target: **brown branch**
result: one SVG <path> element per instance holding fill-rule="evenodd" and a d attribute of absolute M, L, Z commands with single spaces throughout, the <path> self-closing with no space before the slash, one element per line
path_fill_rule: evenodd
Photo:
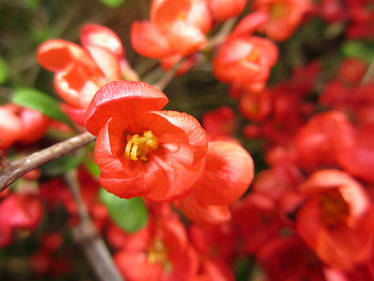
<path fill-rule="evenodd" d="M 209 39 L 208 45 L 207 45 L 206 49 L 211 49 L 219 45 L 225 40 L 232 30 L 235 24 L 237 19 L 236 18 L 232 18 L 234 19 L 227 20 L 222 26 L 220 30 L 216 35 Z"/>
<path fill-rule="evenodd" d="M 163 91 L 174 77 L 179 68 L 182 64 L 184 61 L 184 59 L 180 59 L 170 70 L 166 72 L 164 76 L 157 82 L 152 85 L 157 88 L 162 91 Z"/>
<path fill-rule="evenodd" d="M 12 161 L 7 164 L 4 169 L 0 175 L 0 192 L 15 181 L 17 179 L 25 174 L 30 171 L 52 160 L 56 159 L 73 151 L 95 140 L 95 137 L 86 132 L 74 137 L 53 145 L 40 151 L 35 152 L 30 155 L 20 159 Z"/>
<path fill-rule="evenodd" d="M 113 260 L 103 240 L 99 236 L 92 222 L 85 204 L 81 195 L 77 172 L 76 170 L 70 170 L 65 176 L 65 181 L 71 190 L 77 207 L 80 220 L 80 224 L 73 229 L 73 235 L 76 242 L 79 243 L 90 263 L 100 281 L 105 281 L 109 280 L 114 281 L 124 281 L 124 280 L 113 262 Z"/>

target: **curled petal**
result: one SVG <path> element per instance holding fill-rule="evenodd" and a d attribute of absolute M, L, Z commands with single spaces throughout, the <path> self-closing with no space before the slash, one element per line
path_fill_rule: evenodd
<path fill-rule="evenodd" d="M 172 50 L 166 37 L 156 28 L 151 23 L 147 22 L 134 22 L 131 29 L 131 43 L 136 52 L 146 57 L 157 59 L 163 58 L 168 56 L 173 55 Z"/>
<path fill-rule="evenodd" d="M 183 21 L 175 21 L 172 25 L 167 35 L 168 40 L 173 51 L 184 56 L 188 55 L 194 52 L 203 48 L 207 45 L 207 40 L 205 36 L 201 31 L 201 30 L 191 25 L 190 25 Z"/>
<path fill-rule="evenodd" d="M 187 217 L 196 223 L 201 224 L 220 224 L 229 220 L 230 220 L 231 216 L 230 211 L 227 205 L 204 205 L 199 203 L 193 196 L 190 196 L 185 199 L 181 200 L 179 207 Z"/>
<path fill-rule="evenodd" d="M 163 32 L 167 32 L 172 24 L 176 21 L 181 19 L 185 19 L 189 12 L 192 7 L 193 0 L 157 0 L 152 2 L 151 10 L 150 14 L 151 18 L 151 22 L 160 30 Z"/>
<path fill-rule="evenodd" d="M 151 128 L 154 133 L 159 139 L 161 148 L 157 150 L 150 157 L 150 161 L 154 161 L 165 174 L 167 185 L 162 185 L 158 184 L 152 188 L 152 190 L 145 198 L 155 201 L 174 200 L 186 196 L 192 189 L 197 180 L 199 180 L 205 167 L 205 160 L 207 149 L 207 135 L 197 120 L 188 114 L 172 111 L 160 111 L 158 112 L 152 112 L 145 116 L 144 124 L 147 128 Z"/>
<path fill-rule="evenodd" d="M 91 74 L 86 68 L 79 64 L 70 64 L 65 70 L 57 73 L 54 78 L 54 82 L 55 88 L 60 97 L 70 105 L 75 107 L 82 108 L 86 108 L 89 103 L 96 92 L 100 86 L 91 79 Z"/>
<path fill-rule="evenodd" d="M 239 145 L 233 142 L 227 141 L 214 141 L 209 143 L 206 161 L 206 170 L 203 176 L 202 181 L 195 190 L 193 195 L 201 204 L 222 205 L 230 204 L 237 200 L 247 189 L 253 178 L 254 172 L 253 160 L 247 151 Z"/>
<path fill-rule="evenodd" d="M 140 281 L 146 280 L 151 281 L 156 281 L 160 280 L 163 269 L 163 265 L 161 263 L 151 264 L 148 261 L 147 254 L 144 252 L 135 252 L 122 250 L 117 252 L 114 256 L 114 260 L 118 268 L 122 274 L 127 280 Z"/>
<path fill-rule="evenodd" d="M 6 149 L 12 145 L 12 144 L 18 140 L 21 135 L 22 131 L 22 124 L 20 118 L 10 110 L 4 107 L 0 107 L 0 149 Z"/>
<path fill-rule="evenodd" d="M 85 119 L 85 125 L 88 131 L 94 135 L 97 135 L 108 119 L 112 117 L 118 120 L 127 119 L 129 124 L 134 120 L 134 127 L 137 128 L 136 121 L 144 112 L 152 110 L 161 110 L 168 102 L 168 98 L 159 90 L 143 82 L 121 81 L 116 81 L 107 84 L 99 90 L 88 107 Z"/>
<path fill-rule="evenodd" d="M 216 21 L 221 22 L 233 17 L 240 15 L 246 6 L 247 0 L 208 0 L 213 15 L 213 19 Z"/>
<path fill-rule="evenodd" d="M 79 45 L 63 40 L 56 39 L 52 40 L 49 40 L 40 45 L 37 51 L 37 59 L 40 64 L 47 69 L 53 72 L 63 71 L 72 63 L 78 63 L 84 65 L 88 67 L 96 68 L 95 64 L 88 54 Z"/>
<path fill-rule="evenodd" d="M 125 55 L 125 51 L 122 45 L 121 41 L 115 32 L 108 28 L 104 26 L 95 24 L 85 24 L 81 29 L 80 35 L 80 39 L 83 47 L 87 49 L 90 46 L 95 46 L 103 48 L 113 53 L 119 58 L 123 58 Z"/>
<path fill-rule="evenodd" d="M 261 24 L 265 23 L 268 19 L 268 15 L 265 13 L 260 12 L 257 12 L 250 14 L 242 19 L 237 25 L 230 35 L 230 38 L 241 36 L 245 36 L 252 35 L 252 34 Z"/>
<path fill-rule="evenodd" d="M 120 80 L 121 78 L 121 71 L 120 62 L 116 56 L 111 52 L 104 48 L 97 46 L 87 46 L 87 48 L 86 49 L 91 56 L 93 58 L 97 65 L 108 80 L 109 81 Z"/>

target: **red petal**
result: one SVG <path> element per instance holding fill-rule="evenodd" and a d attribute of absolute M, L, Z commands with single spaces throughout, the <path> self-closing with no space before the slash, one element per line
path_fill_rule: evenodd
<path fill-rule="evenodd" d="M 173 51 L 184 56 L 188 55 L 194 52 L 204 48 L 207 44 L 207 40 L 205 36 L 201 31 L 201 30 L 194 26 L 190 25 L 183 21 L 175 21 L 172 25 L 167 34 L 168 40 Z"/>
<path fill-rule="evenodd" d="M 245 17 L 238 23 L 233 31 L 230 36 L 230 38 L 236 37 L 244 35 L 251 35 L 259 26 L 267 21 L 268 17 L 268 15 L 264 13 L 257 12 L 255 13 L 249 14 L 249 15 Z"/>
<path fill-rule="evenodd" d="M 120 61 L 116 55 L 104 48 L 98 46 L 90 45 L 86 47 L 86 48 L 89 53 L 105 76 L 108 80 L 108 81 L 119 80 L 121 79 L 121 74 Z"/>
<path fill-rule="evenodd" d="M 148 263 L 147 254 L 143 252 L 132 252 L 123 250 L 118 252 L 114 256 L 114 260 L 117 266 L 122 274 L 126 280 L 137 281 L 159 281 L 161 277 L 163 270 L 163 265 L 159 263 L 153 265 Z"/>
<path fill-rule="evenodd" d="M 164 171 L 166 177 L 165 180 L 167 184 L 161 185 L 157 184 L 145 198 L 155 201 L 173 200 L 185 196 L 191 189 L 195 183 L 200 177 L 205 165 L 205 160 L 207 148 L 207 136 L 198 121 L 190 115 L 183 113 L 171 111 L 161 111 L 147 114 L 144 122 L 145 128 L 150 128 L 155 135 L 159 138 L 160 148 L 150 155 L 150 160 L 156 163 L 160 169 Z"/>
<path fill-rule="evenodd" d="M 80 35 L 80 39 L 83 47 L 87 49 L 88 46 L 94 46 L 101 47 L 113 53 L 119 58 L 125 57 L 125 51 L 122 45 L 121 41 L 115 32 L 108 28 L 104 26 L 95 24 L 85 24 L 81 29 Z"/>
<path fill-rule="evenodd" d="M 56 39 L 54 40 L 49 40 L 40 45 L 37 51 L 37 59 L 40 64 L 44 67 L 53 72 L 64 71 L 69 64 L 74 62 L 78 62 L 89 67 L 95 68 L 95 64 L 89 56 L 79 45 L 63 40 Z"/>
<path fill-rule="evenodd" d="M 152 25 L 151 23 L 147 22 L 139 22 L 135 21 L 132 26 L 131 31 L 131 43 L 134 50 L 143 56 L 152 58 L 156 59 L 160 59 L 169 56 L 173 54 L 168 41 L 165 36 L 161 34 L 159 30 Z"/>
<path fill-rule="evenodd" d="M 227 141 L 214 141 L 209 143 L 206 164 L 206 170 L 203 176 L 202 181 L 194 191 L 193 195 L 201 204 L 222 205 L 230 204 L 239 199 L 239 198 L 247 189 L 253 178 L 254 172 L 253 160 L 246 150 L 236 143 Z"/>
<path fill-rule="evenodd" d="M 99 90 L 92 100 L 87 110 L 85 121 L 85 124 L 88 131 L 94 135 L 98 134 L 100 129 L 104 126 L 108 119 L 112 117 L 117 120 L 128 119 L 128 124 L 132 121 L 136 122 L 144 112 L 152 110 L 161 110 L 168 102 L 168 98 L 159 90 L 143 82 L 121 81 L 116 81 L 107 84 Z M 135 123 L 133 127 L 135 128 L 139 128 Z"/>
<path fill-rule="evenodd" d="M 70 64 L 64 71 L 58 72 L 55 76 L 54 82 L 55 88 L 60 97 L 66 102 L 70 105 L 75 107 L 82 108 L 86 108 L 99 87 L 92 79 L 92 75 L 86 68 L 79 64 Z"/>
<path fill-rule="evenodd" d="M 196 223 L 201 224 L 220 224 L 229 220 L 230 220 L 231 216 L 230 211 L 227 205 L 203 205 L 197 202 L 197 200 L 192 196 L 187 197 L 187 198 L 180 201 L 180 207 L 184 214 L 190 219 Z"/>

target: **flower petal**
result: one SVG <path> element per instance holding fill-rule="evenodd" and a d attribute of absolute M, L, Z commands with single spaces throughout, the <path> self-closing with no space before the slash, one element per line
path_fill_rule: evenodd
<path fill-rule="evenodd" d="M 152 110 L 161 110 L 168 102 L 168 98 L 159 90 L 143 82 L 121 81 L 115 81 L 107 84 L 99 90 L 92 100 L 87 110 L 85 121 L 85 125 L 88 131 L 94 135 L 98 134 L 100 130 L 105 124 L 109 118 L 113 117 L 113 119 L 121 120 L 124 118 L 134 121 L 134 128 L 139 128 L 136 124 L 136 122 L 143 113 Z"/>

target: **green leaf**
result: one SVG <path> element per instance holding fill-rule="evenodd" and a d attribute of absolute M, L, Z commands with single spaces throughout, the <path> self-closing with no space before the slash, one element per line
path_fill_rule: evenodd
<path fill-rule="evenodd" d="M 343 44 L 342 49 L 343 54 L 346 56 L 354 57 L 362 59 L 367 61 L 370 62 L 374 60 L 374 44 L 373 42 L 365 41 L 347 41 L 347 42 Z"/>
<path fill-rule="evenodd" d="M 49 117 L 53 119 L 58 120 L 67 124 L 71 125 L 72 123 L 65 113 L 63 113 L 60 108 L 57 101 L 49 96 L 35 89 L 25 88 L 17 88 L 14 92 L 12 99 L 13 102 L 22 106 L 30 108 L 40 112 Z"/>
<path fill-rule="evenodd" d="M 54 160 L 42 166 L 41 167 L 42 174 L 47 177 L 55 177 L 61 175 L 66 172 L 78 166 L 83 160 L 81 157 L 79 157 L 71 155 L 68 155 Z"/>
<path fill-rule="evenodd" d="M 106 206 L 111 217 L 116 224 L 124 230 L 131 233 L 136 232 L 142 228 L 147 224 L 148 216 L 147 210 L 143 201 L 141 198 L 137 198 L 127 199 L 120 198 L 113 194 L 106 191 L 105 189 L 101 188 L 100 193 L 100 197 L 102 201 Z"/>
<path fill-rule="evenodd" d="M 87 169 L 94 177 L 98 178 L 100 174 L 100 171 L 96 163 L 92 161 L 88 160 L 85 163 L 85 165 Z"/>
<path fill-rule="evenodd" d="M 27 9 L 29 9 L 34 12 L 39 8 L 40 4 L 40 0 L 24 0 L 25 5 Z"/>
<path fill-rule="evenodd" d="M 8 66 L 6 62 L 4 61 L 2 57 L 0 57 L 0 84 L 2 84 L 7 80 L 8 76 Z"/>
<path fill-rule="evenodd" d="M 114 8 L 118 7 L 126 1 L 124 0 L 99 0 L 99 1 L 112 8 Z"/>

